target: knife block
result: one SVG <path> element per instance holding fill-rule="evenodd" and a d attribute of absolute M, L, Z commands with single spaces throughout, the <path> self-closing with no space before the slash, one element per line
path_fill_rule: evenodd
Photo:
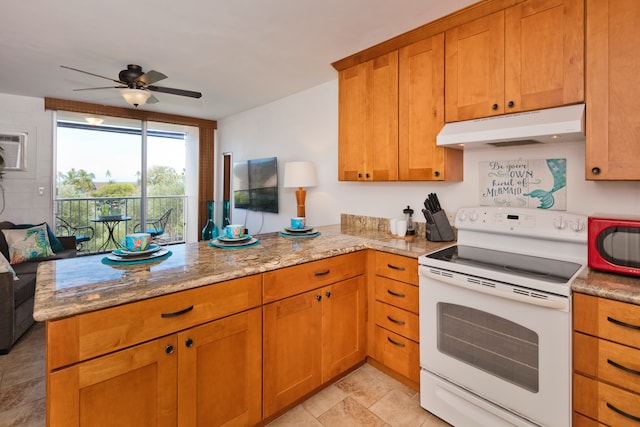
<path fill-rule="evenodd" d="M 444 210 L 441 210 L 431 214 L 435 222 L 426 224 L 426 238 L 428 241 L 439 242 L 449 242 L 454 240 L 455 236 Z"/>

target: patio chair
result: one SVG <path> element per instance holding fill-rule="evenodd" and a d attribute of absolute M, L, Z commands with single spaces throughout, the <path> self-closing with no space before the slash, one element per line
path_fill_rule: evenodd
<path fill-rule="evenodd" d="M 56 233 L 60 235 L 75 236 L 76 240 L 76 250 L 79 252 L 88 252 L 90 249 L 85 249 L 83 244 L 93 239 L 95 234 L 95 229 L 90 226 L 73 226 L 67 221 L 57 215 Z"/>
<path fill-rule="evenodd" d="M 157 218 L 147 218 L 145 231 L 151 235 L 152 240 L 155 240 L 165 232 L 166 226 L 173 210 L 173 208 L 169 208 L 161 217 Z M 139 223 L 134 226 L 134 232 L 143 232 Z"/>

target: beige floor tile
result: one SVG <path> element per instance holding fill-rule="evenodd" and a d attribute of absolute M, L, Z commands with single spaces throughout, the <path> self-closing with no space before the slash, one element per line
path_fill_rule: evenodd
<path fill-rule="evenodd" d="M 33 379 L 8 387 L 3 388 L 0 391 L 0 407 L 4 411 L 36 401 L 40 401 L 45 398 L 46 394 L 45 383 L 45 378 L 43 377 Z"/>
<path fill-rule="evenodd" d="M 336 387 L 357 401 L 366 408 L 367 408 L 393 389 L 384 382 L 380 380 L 378 376 L 367 368 L 363 365 L 362 367 L 348 375 L 348 376 L 336 383 Z"/>
<path fill-rule="evenodd" d="M 432 414 L 430 414 L 428 418 L 425 421 L 420 427 L 452 427 L 452 426 L 439 418 Z"/>
<path fill-rule="evenodd" d="M 326 427 L 381 427 L 385 425 L 384 421 L 379 418 L 374 414 L 359 403 L 354 398 L 346 397 L 346 398 L 319 417 L 318 420 Z"/>
<path fill-rule="evenodd" d="M 407 395 L 412 397 L 419 396 L 419 393 L 402 383 L 391 377 L 369 364 L 364 364 L 358 369 L 370 374 L 380 381 L 388 386 L 392 389 L 398 390 Z"/>
<path fill-rule="evenodd" d="M 44 427 L 46 423 L 45 416 L 45 404 L 44 399 L 19 406 L 9 410 L 2 409 L 0 412 L 0 426 L 7 427 Z"/>
<path fill-rule="evenodd" d="M 269 427 L 322 427 L 322 424 L 300 405 L 298 405 L 267 425 Z"/>
<path fill-rule="evenodd" d="M 418 402 L 402 391 L 395 389 L 388 393 L 369 408 L 370 411 L 394 427 L 413 427 L 420 426 L 430 415 L 427 411 L 420 407 Z"/>
<path fill-rule="evenodd" d="M 315 417 L 318 417 L 344 399 L 348 395 L 343 391 L 334 385 L 331 385 L 305 401 L 301 404 L 305 409 Z"/>

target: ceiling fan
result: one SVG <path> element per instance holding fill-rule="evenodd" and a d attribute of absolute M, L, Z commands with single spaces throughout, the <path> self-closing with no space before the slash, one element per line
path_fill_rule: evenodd
<path fill-rule="evenodd" d="M 126 102 L 136 107 L 146 103 L 156 103 L 160 101 L 150 92 L 157 92 L 190 97 L 195 98 L 199 98 L 203 95 L 200 92 L 157 86 L 153 84 L 168 77 L 164 74 L 153 70 L 144 73 L 139 65 L 129 64 L 125 70 L 121 70 L 118 75 L 118 79 L 114 79 L 93 73 L 63 65 L 60 67 L 112 81 L 118 84 L 118 86 L 99 87 L 79 89 L 73 89 L 76 91 L 120 88 L 120 92 Z"/>

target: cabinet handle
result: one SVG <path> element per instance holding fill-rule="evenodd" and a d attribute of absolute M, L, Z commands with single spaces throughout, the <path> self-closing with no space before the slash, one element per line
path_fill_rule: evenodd
<path fill-rule="evenodd" d="M 317 301 L 321 301 L 322 297 L 321 295 L 316 295 L 315 298 Z"/>
<path fill-rule="evenodd" d="M 315 272 L 314 275 L 316 277 L 318 277 L 326 275 L 330 273 L 330 269 L 327 269 L 327 270 L 319 272 Z"/>
<path fill-rule="evenodd" d="M 617 408 L 611 404 L 607 402 L 606 405 L 608 408 L 622 416 L 637 422 L 640 422 L 640 417 L 632 415 L 621 410 Z"/>
<path fill-rule="evenodd" d="M 388 267 L 395 270 L 401 271 L 405 271 L 405 269 L 406 268 L 402 267 L 395 266 L 391 264 L 387 264 Z"/>
<path fill-rule="evenodd" d="M 172 354 L 174 351 L 174 347 L 171 345 L 167 345 L 165 348 L 166 355 L 167 354 Z"/>
<path fill-rule="evenodd" d="M 600 174 L 601 170 L 599 167 L 593 167 L 592 170 L 591 170 L 594 175 L 596 175 Z"/>
<path fill-rule="evenodd" d="M 358 173 L 358 178 L 362 178 L 362 173 Z"/>
<path fill-rule="evenodd" d="M 439 177 L 440 176 L 440 172 L 439 171 L 435 171 L 434 174 L 435 177 Z"/>
<path fill-rule="evenodd" d="M 617 325 L 636 330 L 640 330 L 640 326 L 635 325 L 624 322 L 618 320 L 608 316 L 607 319 L 608 321 Z"/>
<path fill-rule="evenodd" d="M 169 318 L 179 316 L 187 313 L 193 310 L 194 306 L 193 305 L 191 306 L 179 311 L 168 313 L 162 313 L 161 316 L 163 318 Z"/>
<path fill-rule="evenodd" d="M 404 298 L 406 297 L 406 295 L 401 293 L 397 293 L 392 291 L 388 289 L 387 292 L 389 294 L 395 297 Z"/>
<path fill-rule="evenodd" d="M 515 104 L 515 102 L 513 101 L 509 101 L 508 103 L 508 107 L 511 108 L 513 108 Z"/>
<path fill-rule="evenodd" d="M 366 173 L 365 176 L 366 178 L 370 178 L 370 174 L 368 173 Z"/>
<path fill-rule="evenodd" d="M 187 338 L 185 341 L 185 346 L 189 348 L 193 346 L 193 340 L 191 338 Z"/>
<path fill-rule="evenodd" d="M 387 337 L 387 340 L 392 344 L 399 347 L 405 347 L 405 344 L 403 343 L 397 342 L 393 340 L 389 337 Z"/>
<path fill-rule="evenodd" d="M 617 363 L 609 359 L 607 359 L 607 363 L 619 369 L 632 374 L 635 375 L 640 376 L 640 371 L 630 368 L 627 367 Z"/>
<path fill-rule="evenodd" d="M 394 319 L 390 316 L 387 316 L 387 319 L 392 322 L 399 325 L 405 325 L 405 322 L 403 321 L 398 320 Z"/>
<path fill-rule="evenodd" d="M 327 298 L 330 298 L 332 296 L 331 292 L 327 291 L 325 294 Z"/>
<path fill-rule="evenodd" d="M 495 111 L 496 110 L 498 109 L 498 104 L 496 103 L 497 104 L 493 104 L 491 107 L 491 109 Z"/>

